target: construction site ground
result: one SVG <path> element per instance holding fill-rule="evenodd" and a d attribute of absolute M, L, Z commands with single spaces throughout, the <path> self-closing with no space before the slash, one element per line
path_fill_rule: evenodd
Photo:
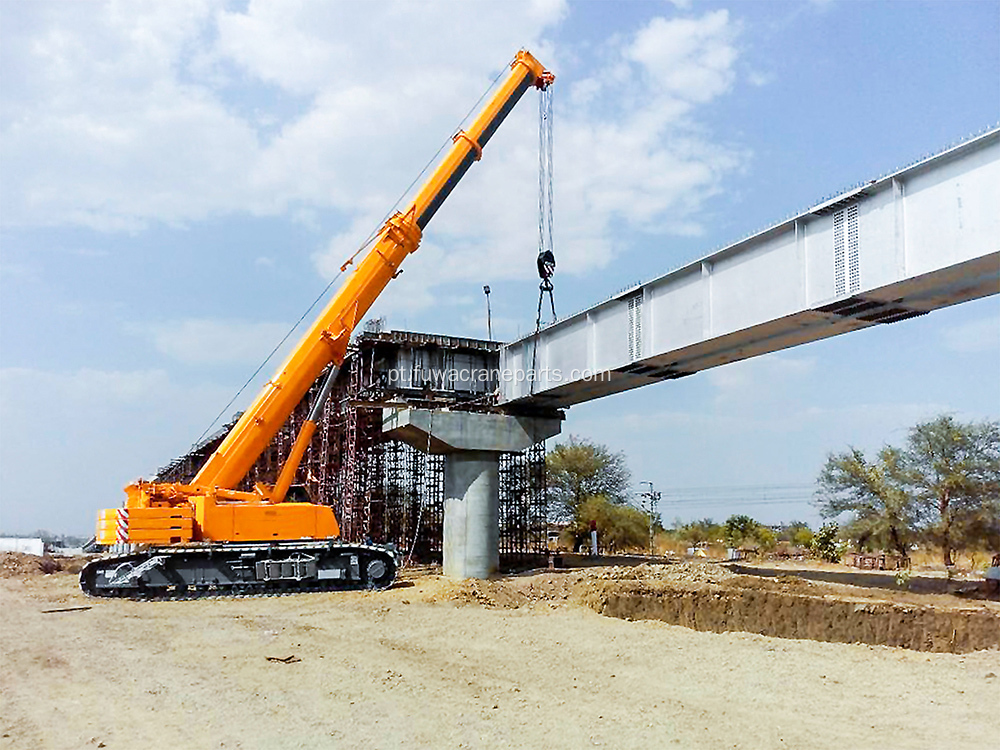
<path fill-rule="evenodd" d="M 740 748 L 995 747 L 1000 699 L 1000 603 L 940 593 L 927 594 L 804 580 L 793 562 L 765 577 L 736 574 L 716 564 L 639 565 L 538 572 L 486 581 L 445 580 L 433 568 L 405 570 L 396 586 L 384 592 L 319 593 L 267 598 L 215 598 L 170 602 L 86 599 L 79 591 L 72 563 L 50 573 L 27 557 L 6 555 L 0 563 L 1 748 L 425 748 L 730 747 Z M 907 647 L 872 644 L 905 640 Z"/>

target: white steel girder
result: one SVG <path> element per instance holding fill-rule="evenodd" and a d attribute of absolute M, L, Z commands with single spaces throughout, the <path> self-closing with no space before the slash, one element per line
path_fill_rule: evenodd
<path fill-rule="evenodd" d="M 623 293 L 505 346 L 501 353 L 501 402 L 514 407 L 534 405 L 562 408 L 651 383 L 686 376 L 706 369 L 878 324 L 893 323 L 951 305 L 1000 292 L 1000 128 L 996 128 L 944 152 L 831 199 L 791 219 Z"/>

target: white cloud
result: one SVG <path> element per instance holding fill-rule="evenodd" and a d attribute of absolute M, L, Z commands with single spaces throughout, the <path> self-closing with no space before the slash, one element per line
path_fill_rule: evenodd
<path fill-rule="evenodd" d="M 111 231 L 139 231 L 152 222 L 183 224 L 216 215 L 243 212 L 278 216 L 331 231 L 330 250 L 315 259 L 328 276 L 358 244 L 519 46 L 528 45 L 557 72 L 562 57 L 580 60 L 571 49 L 557 50 L 544 36 L 569 13 L 563 0 L 536 0 L 517 3 L 329 3 L 253 0 L 241 11 L 205 2 L 19 6 L 4 34 L 4 66 L 22 70 L 20 85 L 5 90 L 0 146 L 6 172 L 2 196 L 5 222 L 24 225 L 75 224 Z M 698 125 L 698 110 L 733 87 L 740 29 L 724 10 L 680 18 L 655 18 L 631 34 L 614 38 L 583 64 L 584 74 L 556 83 L 556 247 L 572 249 L 560 256 L 560 271 L 573 274 L 604 267 L 614 258 L 622 228 L 647 233 L 698 234 L 700 208 L 747 159 L 745 151 L 718 143 Z M 485 155 L 435 218 L 418 268 L 407 268 L 400 306 L 429 305 L 437 284 L 479 277 L 486 270 L 493 279 L 528 277 L 535 236 L 537 162 L 534 108 L 525 101 L 492 140 Z M 340 226 L 319 224 L 316 211 L 333 208 L 343 220 Z"/>
<path fill-rule="evenodd" d="M 645 83 L 659 88 L 661 92 L 687 102 L 707 102 L 729 90 L 735 78 L 733 67 L 738 54 L 734 43 L 738 28 L 732 23 L 726 9 L 708 13 L 699 18 L 685 18 L 675 19 L 655 18 L 639 32 L 625 53 L 627 58 L 641 65 Z"/>
<path fill-rule="evenodd" d="M 460 113 L 522 43 L 537 43 L 539 31 L 566 13 L 562 0 L 513 3 L 413 4 L 398 2 L 364 4 L 255 1 L 244 11 L 226 11 L 222 2 L 66 4 L 23 4 L 5 13 L 3 65 L 20 75 L 5 77 L 1 146 L 5 167 L 4 222 L 23 225 L 76 224 L 107 230 L 139 231 L 150 222 L 185 223 L 215 214 L 248 211 L 265 214 L 302 211 L 300 203 L 355 211 L 366 205 L 385 207 L 435 141 L 450 133 Z M 267 112 L 270 91 L 303 99 L 303 112 Z M 278 124 L 278 134 L 268 139 L 256 130 L 263 123 Z M 258 102 L 247 114 L 247 100 Z"/>
<path fill-rule="evenodd" d="M 772 83 L 776 77 L 773 73 L 769 73 L 751 69 L 746 74 L 747 80 L 752 86 L 759 87 L 763 87 Z"/>
<path fill-rule="evenodd" d="M 253 0 L 246 10 L 220 13 L 218 53 L 242 66 L 254 76 L 302 95 L 333 91 L 370 91 L 383 98 L 386 93 L 408 97 L 418 94 L 440 96 L 443 90 L 470 84 L 469 71 L 497 70 L 519 46 L 537 40 L 540 30 L 559 21 L 567 12 L 565 0 L 536 0 L 509 2 L 446 2 L 318 3 L 305 0 Z M 412 112 L 401 107 L 393 117 L 405 123 Z"/>
<path fill-rule="evenodd" d="M 571 249 L 560 255 L 560 271 L 565 274 L 583 273 L 607 265 L 621 247 L 617 232 L 624 225 L 649 233 L 698 234 L 701 230 L 697 216 L 706 199 L 721 190 L 723 178 L 746 163 L 746 152 L 715 143 L 695 125 L 694 108 L 723 93 L 732 85 L 737 28 L 724 11 L 692 19 L 655 19 L 631 37 L 612 41 L 590 77 L 556 82 L 555 159 L 555 247 Z M 523 136 L 536 131 L 534 108 L 521 104 L 492 140 L 482 161 L 473 168 L 436 217 L 420 251 L 420 263 L 408 264 L 393 296 L 379 307 L 410 310 L 431 304 L 435 284 L 484 278 L 530 278 L 533 264 L 525 261 L 537 244 L 537 152 L 534 140 Z M 333 272 L 367 234 L 377 217 L 372 205 L 365 218 L 336 239 L 318 261 L 328 275 Z M 666 63 L 681 70 L 673 79 L 660 69 Z"/>
<path fill-rule="evenodd" d="M 557 112 L 557 202 L 557 227 L 568 225 L 579 229 L 568 237 L 560 237 L 564 245 L 575 247 L 578 239 L 588 238 L 591 246 L 582 263 L 584 269 L 607 262 L 612 255 L 612 225 L 623 218 L 630 227 L 648 232 L 683 234 L 698 233 L 698 214 L 706 199 L 720 191 L 723 177 L 747 163 L 746 152 L 714 141 L 697 123 L 697 108 L 726 93 L 733 84 L 739 29 L 724 10 L 693 18 L 654 18 L 631 38 L 614 40 L 606 49 L 606 58 L 592 76 L 572 83 L 568 105 Z"/>
<path fill-rule="evenodd" d="M 152 394 L 163 390 L 169 380 L 164 370 L 112 371 L 85 368 L 69 373 L 60 373 L 36 370 L 28 368 L 2 368 L 0 372 L 0 390 L 3 394 L 5 404 L 18 400 L 31 393 L 50 393 L 54 399 L 70 403 L 76 408 L 91 404 L 97 400 L 122 404 L 141 403 Z"/>
<path fill-rule="evenodd" d="M 149 338 L 159 352 L 170 358 L 186 364 L 203 365 L 259 364 L 288 332 L 289 324 L 210 319 L 183 319 L 142 326 L 131 326 L 134 331 Z"/>
<path fill-rule="evenodd" d="M 11 283 L 22 283 L 40 280 L 43 276 L 41 269 L 35 264 L 20 262 L 14 262 L 4 259 L 0 264 L 0 278 Z"/>
<path fill-rule="evenodd" d="M 245 169 L 257 145 L 252 129 L 231 114 L 209 90 L 180 77 L 187 51 L 210 18 L 213 2 L 180 2 L 176 3 L 22 4 L 5 10 L 3 68 L 19 72 L 5 77 L 0 145 L 6 178 L 3 183 L 4 222 L 23 225 L 76 224 L 107 230 L 138 230 L 151 219 L 170 223 L 202 218 L 217 210 L 235 210 L 247 204 Z"/>

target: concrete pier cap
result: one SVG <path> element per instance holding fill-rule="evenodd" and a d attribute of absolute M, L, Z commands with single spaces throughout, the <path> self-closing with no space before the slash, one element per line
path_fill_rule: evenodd
<path fill-rule="evenodd" d="M 387 409 L 383 409 L 383 431 L 421 451 L 436 454 L 449 454 L 467 451 L 513 452 L 523 450 L 540 441 L 560 434 L 562 417 L 541 417 L 420 409 Z"/>
<path fill-rule="evenodd" d="M 505 452 L 521 451 L 560 432 L 562 417 L 542 417 L 420 409 L 387 409 L 383 410 L 383 432 L 424 452 L 446 455 L 443 549 L 443 571 L 446 576 L 456 578 L 487 578 L 497 572 L 499 561 L 499 454 Z"/>

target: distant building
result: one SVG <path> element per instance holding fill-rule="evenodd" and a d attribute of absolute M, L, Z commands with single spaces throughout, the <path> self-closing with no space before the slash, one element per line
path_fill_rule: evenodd
<path fill-rule="evenodd" d="M 18 552 L 40 556 L 44 555 L 44 544 L 42 538 L 16 538 L 6 537 L 0 539 L 0 552 Z"/>

